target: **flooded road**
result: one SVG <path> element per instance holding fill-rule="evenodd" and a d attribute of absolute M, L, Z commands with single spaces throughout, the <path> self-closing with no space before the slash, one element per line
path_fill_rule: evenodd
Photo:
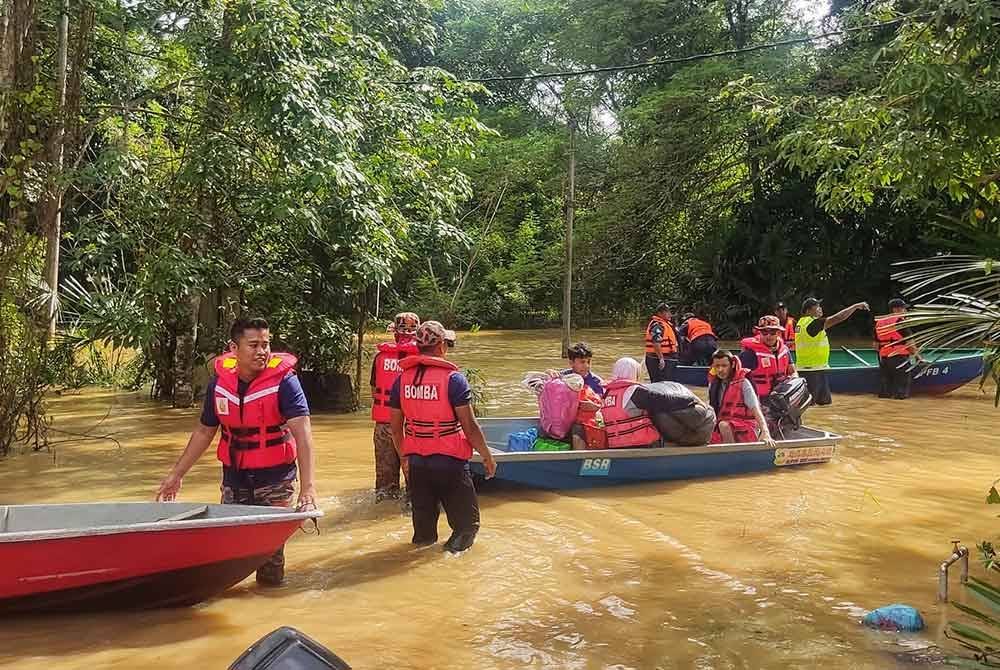
<path fill-rule="evenodd" d="M 940 641 L 945 612 L 935 603 L 937 566 L 950 552 L 950 539 L 970 545 L 994 536 L 997 514 L 982 502 L 999 469 L 993 400 L 974 384 L 947 396 L 899 402 L 866 396 L 836 396 L 831 407 L 810 409 L 808 423 L 846 436 L 831 464 L 745 476 L 570 493 L 502 492 L 481 497 L 483 527 L 474 549 L 459 557 L 409 547 L 410 523 L 393 501 L 374 505 L 371 426 L 366 414 L 313 417 L 318 461 L 317 487 L 325 516 L 320 537 L 298 534 L 288 548 L 288 583 L 279 589 L 260 589 L 250 579 L 214 600 L 191 609 L 22 619 L 1 624 L 0 667 L 52 670 L 155 667 L 159 670 L 225 668 L 254 640 L 280 625 L 293 625 L 331 648 L 356 668 L 700 668 L 894 668 L 899 638 L 859 628 L 857 620 L 863 610 L 894 602 L 912 603 L 924 613 L 929 629 L 917 640 Z M 151 499 L 160 480 L 182 449 L 198 412 L 166 409 L 138 394 L 87 393 L 52 400 L 56 430 L 114 435 L 121 448 L 106 440 L 57 444 L 74 436 L 55 432 L 53 453 L 27 455 L 1 461 L 0 504 Z M 461 334 L 454 358 L 460 366 L 478 369 L 488 381 L 490 416 L 532 413 L 534 398 L 516 384 L 526 371 L 559 366 L 559 333 L 552 331 Z M 606 376 L 617 356 L 642 353 L 639 334 L 603 330 L 578 333 L 595 348 L 594 370 Z M 219 465 L 207 454 L 184 481 L 181 500 L 213 502 L 218 500 Z"/>

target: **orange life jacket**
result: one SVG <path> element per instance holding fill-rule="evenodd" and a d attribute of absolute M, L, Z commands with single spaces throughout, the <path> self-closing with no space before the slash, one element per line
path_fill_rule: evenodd
<path fill-rule="evenodd" d="M 784 327 L 783 340 L 790 351 L 795 351 L 795 319 L 790 316 L 788 316 Z"/>
<path fill-rule="evenodd" d="M 441 454 L 464 460 L 471 459 L 472 448 L 463 431 L 448 397 L 449 378 L 459 370 L 455 365 L 441 358 L 419 355 L 407 357 L 401 360 L 400 397 L 401 410 L 405 418 L 402 450 L 404 455 L 416 454 L 425 456 Z"/>
<path fill-rule="evenodd" d="M 615 380 L 606 386 L 606 391 L 601 412 L 604 420 L 608 448 L 621 448 L 647 446 L 660 440 L 660 435 L 653 424 L 649 416 L 644 412 L 637 416 L 630 416 L 625 407 L 624 396 L 626 389 L 639 383 L 625 380 Z"/>
<path fill-rule="evenodd" d="M 214 400 L 216 413 L 222 427 L 221 437 L 217 449 L 217 457 L 224 465 L 243 470 L 257 469 L 292 463 L 296 460 L 296 442 L 280 412 L 279 395 L 280 382 L 288 375 L 292 374 L 297 360 L 292 354 L 273 353 L 262 373 L 252 380 L 241 399 L 238 390 L 239 379 L 236 369 L 236 357 L 228 352 L 216 358 L 214 366 L 217 377 Z"/>
<path fill-rule="evenodd" d="M 371 418 L 377 423 L 389 423 L 391 416 L 391 411 L 389 407 L 389 400 L 392 387 L 401 374 L 402 370 L 399 364 L 401 359 L 409 355 L 416 355 L 418 350 L 415 344 L 411 342 L 400 344 L 392 341 L 378 344 L 378 352 L 373 362 L 375 377 L 372 393 L 373 401 L 371 413 Z"/>
<path fill-rule="evenodd" d="M 653 326 L 657 324 L 661 324 L 663 331 L 663 336 L 660 343 L 661 347 L 661 351 L 664 356 L 669 356 L 675 354 L 678 348 L 675 331 L 671 323 L 657 315 L 653 315 L 645 331 L 645 351 L 648 355 L 656 353 L 652 332 Z"/>
<path fill-rule="evenodd" d="M 910 345 L 904 343 L 904 338 L 897 326 L 902 317 L 897 314 L 877 319 L 875 323 L 875 329 L 876 339 L 879 346 L 879 356 L 885 358 L 896 356 L 909 356 L 912 351 Z"/>
<path fill-rule="evenodd" d="M 744 338 L 741 342 L 741 346 L 755 353 L 757 357 L 757 366 L 747 375 L 753 384 L 759 397 L 763 398 L 769 395 L 774 385 L 790 376 L 788 370 L 790 363 L 790 353 L 784 342 L 779 338 L 777 352 L 773 352 L 759 337 L 759 336 Z"/>
<path fill-rule="evenodd" d="M 716 336 L 710 324 L 702 319 L 692 318 L 687 321 L 688 326 L 687 331 L 687 336 L 689 341 L 693 342 L 698 338 L 707 335 Z"/>

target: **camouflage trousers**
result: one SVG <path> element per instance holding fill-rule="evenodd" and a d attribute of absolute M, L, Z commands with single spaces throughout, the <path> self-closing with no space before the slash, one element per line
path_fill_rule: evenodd
<path fill-rule="evenodd" d="M 294 495 L 294 479 L 289 481 L 249 488 L 222 486 L 221 503 L 226 504 L 233 504 L 265 506 L 291 507 Z M 280 585 L 284 579 L 284 547 L 282 546 L 256 571 L 256 579 L 259 584 L 268 585 Z"/>
<path fill-rule="evenodd" d="M 401 465 L 399 456 L 393 444 L 391 426 L 387 423 L 376 423 L 373 431 L 376 499 L 380 501 L 387 498 L 395 499 L 401 497 L 400 478 Z"/>

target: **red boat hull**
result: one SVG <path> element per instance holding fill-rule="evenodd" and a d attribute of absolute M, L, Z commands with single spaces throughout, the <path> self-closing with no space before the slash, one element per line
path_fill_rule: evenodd
<path fill-rule="evenodd" d="M 300 527 L 299 519 L 265 523 L 135 532 L 124 531 L 104 534 L 0 543 L 0 565 L 6 566 L 0 573 L 0 615 L 28 611 L 56 611 L 122 608 L 140 608 L 189 605 L 222 591 L 239 582 L 265 562 Z"/>

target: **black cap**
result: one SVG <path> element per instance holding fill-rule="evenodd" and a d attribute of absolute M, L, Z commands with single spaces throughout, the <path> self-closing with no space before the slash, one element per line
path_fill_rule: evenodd
<path fill-rule="evenodd" d="M 802 308 L 802 312 L 805 312 L 809 309 L 822 303 L 822 300 L 814 297 L 808 297 L 803 301 Z"/>
<path fill-rule="evenodd" d="M 908 306 L 904 299 L 898 297 L 890 300 L 889 299 L 888 306 L 890 309 L 899 307 L 900 308 L 907 308 Z"/>
<path fill-rule="evenodd" d="M 656 310 L 656 314 L 664 311 L 671 311 L 670 305 L 666 302 L 662 302 L 657 305 Z"/>

